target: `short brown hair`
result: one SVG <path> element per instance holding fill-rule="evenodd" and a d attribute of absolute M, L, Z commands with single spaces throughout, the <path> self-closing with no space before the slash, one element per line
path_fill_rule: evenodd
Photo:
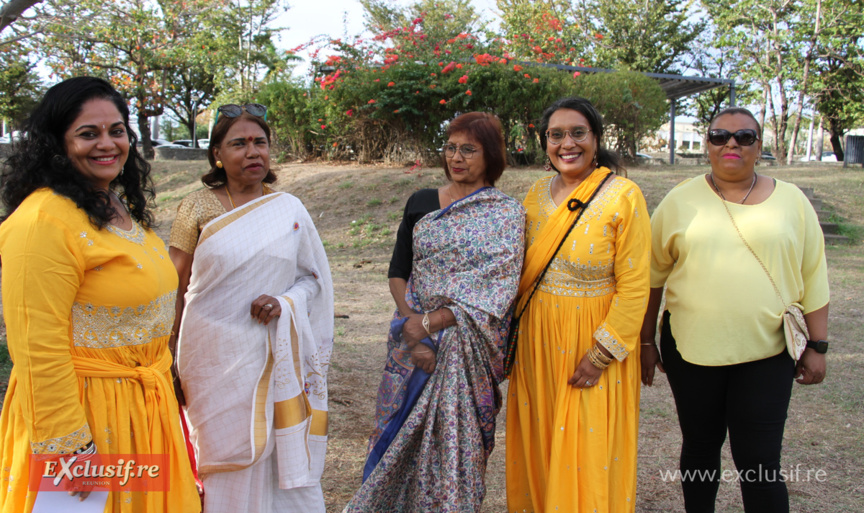
<path fill-rule="evenodd" d="M 207 152 L 208 160 L 211 166 L 210 170 L 200 179 L 208 188 L 214 188 L 227 184 L 227 176 L 225 170 L 216 166 L 216 160 L 214 151 L 224 140 L 230 128 L 240 120 L 249 120 L 260 126 L 265 133 L 269 146 L 271 142 L 271 133 L 270 128 L 266 121 L 260 117 L 250 115 L 244 110 L 241 115 L 236 117 L 220 116 L 218 121 L 212 131 Z M 268 168 L 267 174 L 262 181 L 269 184 L 276 181 L 276 175 Z"/>
<path fill-rule="evenodd" d="M 485 179 L 492 187 L 501 176 L 506 166 L 506 157 L 502 126 L 500 120 L 493 114 L 485 112 L 469 112 L 456 117 L 450 123 L 445 132 L 445 137 L 449 138 L 452 134 L 459 133 L 467 134 L 476 140 L 482 148 L 486 165 L 485 174 Z M 447 160 L 442 153 L 442 161 L 446 176 L 450 181 L 451 177 Z"/>

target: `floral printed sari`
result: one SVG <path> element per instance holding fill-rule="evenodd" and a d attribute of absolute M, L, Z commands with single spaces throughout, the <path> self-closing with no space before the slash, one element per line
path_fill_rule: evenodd
<path fill-rule="evenodd" d="M 395 328 L 389 337 L 387 365 L 379 388 L 375 430 L 368 446 L 373 451 L 388 427 L 397 434 L 379 453 L 380 460 L 367 471 L 368 477 L 344 511 L 351 512 L 425 512 L 479 511 L 485 492 L 484 479 L 487 459 L 494 446 L 495 418 L 502 404 L 498 385 L 503 380 L 503 356 L 511 306 L 517 291 L 524 252 L 524 209 L 517 201 L 489 186 L 443 209 L 430 213 L 416 224 L 413 235 L 414 261 L 405 299 L 417 313 L 448 307 L 455 315 L 458 324 L 436 333 L 432 345 L 437 347 L 437 367 L 427 381 L 410 378 L 419 371 L 410 362 L 410 352 Z M 404 417 L 404 423 L 397 430 L 390 424 Z M 401 407 L 411 410 L 400 416 Z"/>

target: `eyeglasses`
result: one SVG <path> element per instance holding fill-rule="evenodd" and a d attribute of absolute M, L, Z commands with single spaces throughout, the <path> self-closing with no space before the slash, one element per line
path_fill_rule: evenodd
<path fill-rule="evenodd" d="M 443 146 L 442 150 L 446 158 L 453 158 L 457 151 L 466 159 L 472 159 L 479 150 L 473 146 L 469 145 L 464 145 L 458 146 L 451 144 Z"/>
<path fill-rule="evenodd" d="M 591 130 L 584 127 L 575 127 L 570 130 L 563 130 L 557 129 L 549 130 L 545 133 L 548 142 L 554 145 L 559 145 L 563 143 L 565 137 L 569 135 L 574 142 L 581 142 L 585 140 Z"/>
<path fill-rule="evenodd" d="M 760 139 L 756 131 L 752 129 L 742 129 L 733 133 L 723 129 L 714 129 L 708 131 L 708 140 L 712 145 L 719 146 L 723 146 L 728 142 L 730 138 L 734 137 L 737 142 L 740 146 L 750 146 Z"/>
<path fill-rule="evenodd" d="M 230 104 L 223 105 L 217 108 L 217 115 L 214 124 L 218 121 L 219 115 L 221 114 L 229 118 L 235 118 L 241 115 L 244 110 L 249 114 L 256 117 L 260 117 L 266 120 L 267 118 L 267 107 L 263 105 L 255 103 L 249 103 L 244 105 Z"/>

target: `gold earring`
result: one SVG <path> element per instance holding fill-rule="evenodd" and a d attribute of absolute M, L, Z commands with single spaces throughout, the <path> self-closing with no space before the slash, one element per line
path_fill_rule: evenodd
<path fill-rule="evenodd" d="M 217 160 L 216 163 L 216 167 L 221 169 L 222 167 L 223 169 L 223 164 L 221 160 Z"/>
<path fill-rule="evenodd" d="M 543 166 L 543 169 L 548 172 L 550 172 L 553 170 L 551 162 L 551 160 L 547 155 L 547 158 Z"/>

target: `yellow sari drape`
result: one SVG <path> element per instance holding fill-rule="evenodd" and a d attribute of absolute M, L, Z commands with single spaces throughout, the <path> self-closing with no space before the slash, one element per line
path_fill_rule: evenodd
<path fill-rule="evenodd" d="M 636 467 L 640 384 L 638 336 L 648 297 L 650 238 L 649 218 L 643 196 L 635 184 L 621 177 L 612 177 L 595 198 L 565 242 L 524 313 L 509 390 L 507 421 L 507 487 L 509 511 L 548 512 L 632 512 L 635 508 Z M 566 201 L 556 206 L 550 196 L 551 176 L 537 181 L 526 197 L 528 250 L 520 288 L 520 311 L 537 276 L 551 257 L 576 215 L 566 208 Z M 566 384 L 584 355 L 598 340 L 617 358 L 593 387 L 579 390 Z M 576 188 L 570 197 L 586 201 L 610 170 L 601 167 Z"/>

